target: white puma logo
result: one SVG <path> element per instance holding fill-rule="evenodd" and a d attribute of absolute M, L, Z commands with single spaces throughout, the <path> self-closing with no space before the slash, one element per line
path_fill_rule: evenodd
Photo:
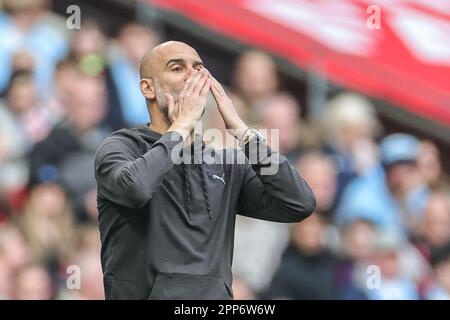
<path fill-rule="evenodd" d="M 223 176 L 221 177 L 218 176 L 214 174 L 213 173 L 212 178 L 218 179 L 218 180 L 222 181 L 222 182 L 225 186 L 224 175 L 226 174 L 221 175 Z"/>

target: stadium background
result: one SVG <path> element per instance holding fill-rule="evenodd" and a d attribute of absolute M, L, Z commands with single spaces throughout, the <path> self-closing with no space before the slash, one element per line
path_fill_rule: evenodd
<path fill-rule="evenodd" d="M 207 66 L 227 87 L 241 115 L 254 127 L 280 129 L 280 151 L 292 161 L 314 190 L 318 201 L 316 213 L 303 223 L 289 226 L 238 217 L 236 230 L 234 266 L 236 299 L 448 299 L 450 295 L 450 196 L 448 183 L 450 142 L 450 93 L 449 82 L 450 40 L 443 30 L 450 30 L 450 5 L 445 1 L 429 2 L 416 0 L 378 1 L 351 0 L 341 1 L 259 1 L 242 0 L 186 1 L 89 1 L 3 0 L 0 24 L 0 299 L 103 299 L 103 292 L 92 163 L 96 147 L 107 134 L 124 126 L 133 126 L 148 121 L 144 102 L 138 90 L 137 66 L 143 53 L 159 42 L 169 39 L 185 41 L 197 49 Z M 423 55 L 414 55 L 401 35 L 393 33 L 391 23 L 395 15 L 402 16 L 416 36 L 429 38 L 427 55 L 435 60 L 423 60 Z M 366 41 L 389 36 L 389 41 L 376 53 L 354 52 L 351 40 L 339 46 L 340 28 L 357 38 L 361 35 Z M 402 166 L 386 175 L 379 163 L 396 157 L 400 151 L 403 157 L 417 159 L 417 166 Z M 381 29 L 369 30 L 366 25 L 367 6 L 379 3 L 381 10 Z M 81 8 L 81 30 L 69 30 L 66 24 L 67 8 L 74 3 Z M 67 285 L 72 264 L 81 269 L 81 289 L 70 289 Z M 206 116 L 209 126 L 222 126 L 210 100 Z M 271 9 L 276 18 L 270 22 L 254 15 Z M 294 9 L 283 21 L 277 14 L 287 8 Z M 321 27 L 329 32 L 324 39 L 316 30 Z M 408 133 L 391 139 L 382 140 L 393 133 Z M 286 23 L 302 36 L 285 31 Z M 381 280 L 379 289 L 374 278 L 379 270 Z M 249 12 L 248 8 L 259 3 L 258 11 Z"/>

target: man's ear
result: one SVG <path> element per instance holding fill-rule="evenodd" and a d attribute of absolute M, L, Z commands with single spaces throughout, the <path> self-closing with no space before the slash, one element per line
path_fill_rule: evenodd
<path fill-rule="evenodd" d="M 140 88 L 143 95 L 146 99 L 150 100 L 154 100 L 156 96 L 156 93 L 153 79 L 151 78 L 142 78 L 140 81 Z"/>

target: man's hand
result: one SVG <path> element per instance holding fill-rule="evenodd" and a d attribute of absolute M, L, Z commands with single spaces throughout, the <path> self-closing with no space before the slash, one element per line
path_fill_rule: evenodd
<path fill-rule="evenodd" d="M 245 131 L 249 128 L 240 117 L 235 108 L 231 99 L 226 95 L 225 91 L 220 83 L 210 74 L 211 80 L 211 91 L 216 102 L 220 113 L 224 121 L 226 129 L 239 140 L 240 140 Z"/>
<path fill-rule="evenodd" d="M 184 84 L 176 102 L 174 100 L 173 96 L 169 94 L 164 95 L 167 99 L 169 118 L 173 123 L 169 129 L 169 131 L 176 131 L 180 133 L 184 140 L 194 128 L 194 124 L 201 116 L 205 107 L 207 94 L 211 86 L 211 81 L 209 73 L 204 67 L 203 69 L 189 77 Z"/>

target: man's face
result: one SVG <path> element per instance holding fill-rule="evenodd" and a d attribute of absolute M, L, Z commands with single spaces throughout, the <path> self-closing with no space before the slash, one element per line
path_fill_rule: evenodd
<path fill-rule="evenodd" d="M 417 166 L 413 163 L 406 163 L 398 163 L 391 165 L 387 168 L 387 181 L 390 191 L 395 195 L 404 197 L 410 190 L 413 186 L 416 179 L 417 171 Z"/>
<path fill-rule="evenodd" d="M 177 43 L 161 48 L 161 52 L 158 53 L 156 61 L 159 66 L 153 66 L 156 71 L 153 78 L 155 87 L 156 100 L 162 112 L 167 112 L 168 108 L 166 99 L 164 95 L 167 93 L 171 94 L 176 102 L 179 94 L 187 78 L 198 71 L 203 67 L 203 63 L 198 54 L 194 49 L 186 45 Z"/>

